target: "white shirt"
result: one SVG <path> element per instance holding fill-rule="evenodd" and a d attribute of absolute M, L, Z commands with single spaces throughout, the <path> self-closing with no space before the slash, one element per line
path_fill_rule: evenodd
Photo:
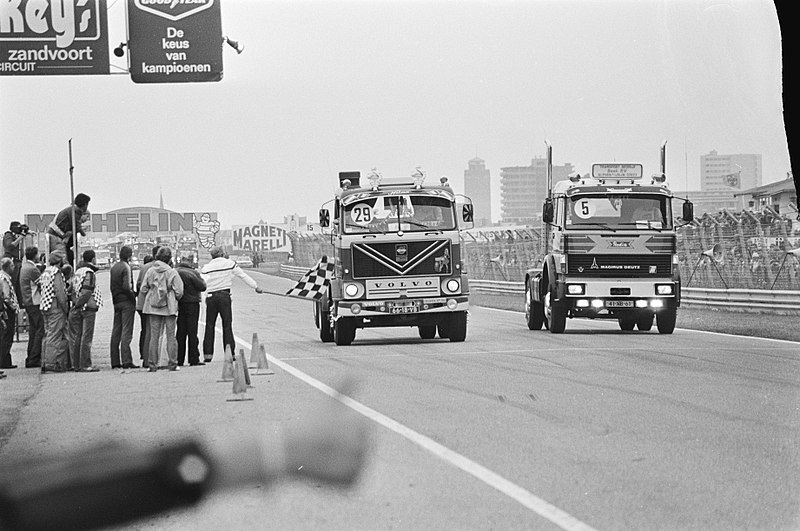
<path fill-rule="evenodd" d="M 206 294 L 231 288 L 234 274 L 241 279 L 249 286 L 254 289 L 258 287 L 257 283 L 239 267 L 235 261 L 222 257 L 218 257 L 213 259 L 201 269 L 201 273 L 207 285 Z"/>

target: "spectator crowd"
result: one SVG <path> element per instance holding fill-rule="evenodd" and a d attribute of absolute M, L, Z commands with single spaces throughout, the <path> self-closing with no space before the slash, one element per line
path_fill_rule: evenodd
<path fill-rule="evenodd" d="M 224 346 L 235 352 L 230 291 L 233 276 L 238 277 L 257 292 L 262 293 L 256 282 L 218 247 L 210 249 L 212 260 L 200 271 L 194 268 L 192 256 L 174 257 L 171 247 L 156 245 L 145 259 L 136 280 L 131 265 L 132 247 L 120 247 L 118 259 L 110 269 L 110 286 L 113 321 L 108 353 L 112 369 L 144 369 L 154 372 L 162 368 L 175 372 L 186 363 L 191 366 L 201 366 L 213 359 L 216 317 L 221 316 Z M 19 314 L 26 313 L 28 333 L 25 368 L 40 368 L 42 373 L 95 372 L 101 370 L 93 361 L 99 354 L 93 351 L 96 316 L 106 305 L 98 282 L 95 252 L 91 249 L 83 250 L 76 265 L 73 261 L 74 233 L 83 234 L 80 221 L 73 229 L 73 212 L 75 221 L 87 219 L 90 197 L 78 193 L 73 204 L 62 210 L 48 228 L 49 255 L 33 245 L 25 246 L 28 227 L 14 220 L 3 236 L 3 255 L 0 259 L 0 380 L 8 375 L 3 369 L 17 369 L 11 354 Z M 204 291 L 207 308 L 207 319 L 202 343 L 204 356 L 201 361 L 198 325 Z M 138 340 L 139 365 L 135 361 L 132 346 L 135 315 L 139 315 L 141 330 Z M 159 363 L 162 351 L 166 352 L 166 364 Z"/>

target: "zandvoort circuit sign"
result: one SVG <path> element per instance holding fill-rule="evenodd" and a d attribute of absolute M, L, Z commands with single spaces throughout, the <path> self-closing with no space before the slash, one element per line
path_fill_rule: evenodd
<path fill-rule="evenodd" d="M 0 0 L 0 75 L 52 75 L 109 74 L 109 55 L 106 0 Z"/>
<path fill-rule="evenodd" d="M 219 0 L 128 0 L 129 55 L 131 80 L 138 83 L 207 82 L 222 80 L 222 32 Z"/>

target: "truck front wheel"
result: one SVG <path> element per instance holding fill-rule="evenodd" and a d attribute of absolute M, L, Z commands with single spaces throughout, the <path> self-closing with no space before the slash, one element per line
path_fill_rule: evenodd
<path fill-rule="evenodd" d="M 671 334 L 674 330 L 677 318 L 677 308 L 669 308 L 658 312 L 656 315 L 656 322 L 659 333 L 664 334 Z"/>
<path fill-rule="evenodd" d="M 419 334 L 420 338 L 425 339 L 433 339 L 436 334 L 436 325 L 421 325 L 417 328 L 419 328 Z"/>
<path fill-rule="evenodd" d="M 640 331 L 647 331 L 651 330 L 653 324 L 654 318 L 654 314 L 650 313 L 646 313 L 639 316 L 636 321 L 636 325 Z"/>
<path fill-rule="evenodd" d="M 451 342 L 462 342 L 465 340 L 467 331 L 467 313 L 462 311 L 463 312 L 456 312 L 451 315 L 447 328 L 447 335 Z"/>
<path fill-rule="evenodd" d="M 354 340 L 356 333 L 356 328 L 354 323 L 351 318 L 340 318 L 335 321 L 333 334 L 336 345 L 343 346 L 350 345 Z"/>
<path fill-rule="evenodd" d="M 527 325 L 530 330 L 540 330 L 544 322 L 544 304 L 537 302 L 533 299 L 533 292 L 531 288 L 530 283 L 526 283 L 525 294 L 525 316 Z"/>
<path fill-rule="evenodd" d="M 566 307 L 562 304 L 556 303 L 552 303 L 552 291 L 545 296 L 544 313 L 546 322 L 545 323 L 551 333 L 563 333 L 566 327 L 567 311 Z"/>
<path fill-rule="evenodd" d="M 321 341 L 325 343 L 332 342 L 334 339 L 334 333 L 330 321 L 330 311 L 324 307 L 322 303 L 315 303 L 316 309 L 315 314 L 315 318 L 319 327 Z"/>

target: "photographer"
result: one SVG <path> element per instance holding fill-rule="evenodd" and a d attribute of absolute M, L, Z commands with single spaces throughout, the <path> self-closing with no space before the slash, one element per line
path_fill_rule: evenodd
<path fill-rule="evenodd" d="M 22 249 L 22 243 L 29 231 L 27 225 L 22 224 L 18 221 L 12 221 L 9 230 L 3 235 L 3 257 L 7 257 L 10 258 L 16 262 L 21 263 Z"/>
<path fill-rule="evenodd" d="M 20 299 L 21 295 L 19 283 L 19 275 L 23 257 L 24 243 L 25 237 L 29 234 L 29 230 L 28 226 L 17 221 L 11 221 L 9 230 L 3 235 L 3 257 L 10 258 L 13 262 L 12 282 L 18 299 Z"/>

